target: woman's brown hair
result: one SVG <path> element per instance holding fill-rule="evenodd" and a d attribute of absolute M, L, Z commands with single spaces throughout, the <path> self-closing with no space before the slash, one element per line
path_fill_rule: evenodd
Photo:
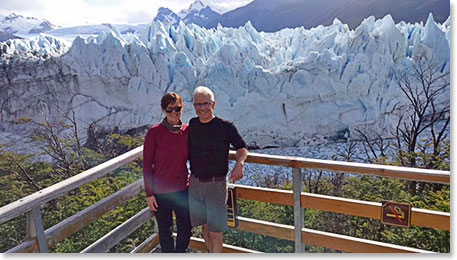
<path fill-rule="evenodd" d="M 161 101 L 161 105 L 162 109 L 168 108 L 167 107 L 168 105 L 173 103 L 178 102 L 182 105 L 182 100 L 180 96 L 177 93 L 173 92 L 168 92 L 162 97 Z"/>

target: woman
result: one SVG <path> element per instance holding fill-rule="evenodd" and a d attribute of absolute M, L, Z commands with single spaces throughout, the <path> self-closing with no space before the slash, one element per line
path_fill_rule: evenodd
<path fill-rule="evenodd" d="M 160 244 L 162 252 L 173 253 L 178 253 L 185 252 L 188 246 L 191 234 L 191 228 L 188 205 L 188 172 L 186 164 L 188 157 L 188 135 L 187 124 L 183 124 L 181 120 L 181 116 L 183 105 L 181 97 L 177 94 L 173 92 L 169 92 L 162 97 L 161 102 L 161 107 L 165 117 L 163 121 L 149 128 L 145 138 L 143 152 L 143 175 L 148 206 L 153 211 L 158 223 Z M 174 243 L 172 235 L 172 211 L 174 211 L 176 216 L 177 231 L 176 248 L 174 247 Z"/>

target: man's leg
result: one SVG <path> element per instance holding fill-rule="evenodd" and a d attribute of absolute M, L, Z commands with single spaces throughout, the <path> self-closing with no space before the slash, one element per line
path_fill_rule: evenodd
<path fill-rule="evenodd" d="M 206 249 L 207 247 L 208 252 L 210 252 L 211 248 L 211 240 L 209 232 L 207 225 L 208 224 L 203 224 L 202 227 L 203 237 L 205 241 Z"/>
<path fill-rule="evenodd" d="M 213 253 L 220 253 L 222 252 L 223 244 L 223 233 L 221 232 L 210 232 L 209 230 L 210 242 L 210 252 Z"/>
<path fill-rule="evenodd" d="M 220 253 L 222 252 L 223 238 L 223 233 L 221 232 L 213 232 L 209 231 L 207 224 L 203 224 L 205 225 L 202 225 L 203 235 L 205 242 L 206 246 L 210 253 Z"/>
<path fill-rule="evenodd" d="M 203 235 L 208 252 L 209 250 L 209 238 L 207 224 L 206 225 L 207 219 L 207 209 L 201 190 L 206 188 L 201 186 L 204 184 L 200 182 L 196 178 L 191 175 L 189 179 L 189 188 L 188 186 L 189 192 L 188 191 L 189 199 L 189 211 L 191 223 L 192 227 L 202 226 Z"/>
<path fill-rule="evenodd" d="M 226 180 L 211 183 L 205 188 L 207 203 L 207 217 L 207 221 L 208 245 L 211 253 L 222 253 L 223 237 L 223 232 L 227 227 L 227 208 L 226 204 L 227 200 L 227 187 Z"/>

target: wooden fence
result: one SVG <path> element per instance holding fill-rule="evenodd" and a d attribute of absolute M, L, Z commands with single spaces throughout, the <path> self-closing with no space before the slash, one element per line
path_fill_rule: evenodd
<path fill-rule="evenodd" d="M 244 186 L 235 184 L 236 198 L 294 206 L 294 226 L 239 217 L 237 229 L 288 240 L 295 241 L 295 252 L 304 252 L 304 244 L 308 244 L 350 252 L 364 252 L 393 253 L 406 252 L 424 253 L 428 251 L 336 234 L 303 228 L 303 208 L 309 208 L 369 218 L 377 219 L 381 217 L 381 203 L 362 201 L 303 192 L 303 176 L 302 169 L 314 169 L 365 175 L 369 175 L 444 184 L 450 184 L 450 172 L 402 167 L 312 159 L 297 157 L 249 153 L 247 162 L 292 167 L 293 191 Z M 25 213 L 27 214 L 27 236 L 26 241 L 6 251 L 6 253 L 19 252 L 47 252 L 49 248 L 135 196 L 144 190 L 143 181 L 140 179 L 44 231 L 40 210 L 42 205 L 90 181 L 103 176 L 113 170 L 141 157 L 142 146 L 122 155 L 49 187 L 0 208 L 0 224 Z M 87 247 L 81 252 L 105 252 L 111 248 L 152 218 L 152 212 L 146 208 Z M 413 208 L 411 215 L 411 224 L 439 229 L 450 230 L 450 213 Z M 150 252 L 158 243 L 158 236 L 155 232 L 131 253 Z M 224 244 L 223 252 L 255 253 L 256 251 Z M 190 248 L 203 249 L 204 245 L 201 239 L 192 238 Z M 236 154 L 231 150 L 229 157 L 233 160 Z"/>

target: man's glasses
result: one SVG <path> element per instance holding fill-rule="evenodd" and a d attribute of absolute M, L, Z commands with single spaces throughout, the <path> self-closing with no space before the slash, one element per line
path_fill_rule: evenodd
<path fill-rule="evenodd" d="M 178 106 L 176 107 L 168 107 L 164 109 L 167 113 L 172 113 L 174 109 L 175 112 L 180 112 L 182 110 L 182 106 Z"/>
<path fill-rule="evenodd" d="M 206 102 L 202 103 L 194 103 L 192 104 L 196 107 L 207 107 L 211 105 L 213 103 L 211 102 Z"/>

